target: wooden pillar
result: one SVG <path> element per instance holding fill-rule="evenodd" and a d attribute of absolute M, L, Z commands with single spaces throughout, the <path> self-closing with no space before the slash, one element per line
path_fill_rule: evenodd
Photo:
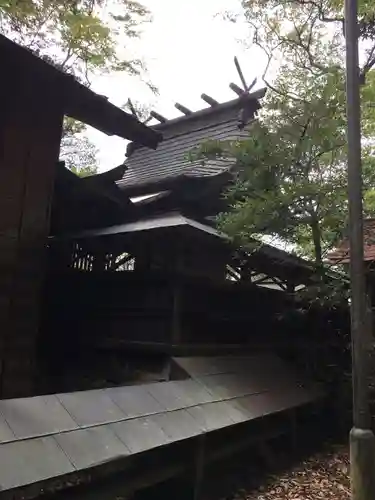
<path fill-rule="evenodd" d="M 93 270 L 95 272 L 104 272 L 105 268 L 106 260 L 106 255 L 105 251 L 99 248 L 100 249 L 97 248 L 94 253 Z"/>
<path fill-rule="evenodd" d="M 172 333 L 171 338 L 173 346 L 182 342 L 182 326 L 181 322 L 182 304 L 182 284 L 175 280 L 172 285 L 173 302 L 172 311 Z"/>
<path fill-rule="evenodd" d="M 0 102 L 7 109 L 0 121 L 0 398 L 15 397 L 33 394 L 34 385 L 36 345 L 39 323 L 40 295 L 46 260 L 46 241 L 49 231 L 50 213 L 56 166 L 59 153 L 63 115 L 58 102 L 47 98 L 48 92 L 43 93 L 40 89 L 33 89 L 33 94 L 25 95 L 22 90 L 12 95 L 6 94 L 4 98 L 7 102 Z"/>
<path fill-rule="evenodd" d="M 207 435 L 203 434 L 198 437 L 194 463 L 194 481 L 193 500 L 202 500 L 204 492 L 204 476 L 206 448 L 206 436 Z"/>
<path fill-rule="evenodd" d="M 293 409 L 290 414 L 290 418 L 291 436 L 291 450 L 294 455 L 297 452 L 298 448 L 298 425 L 296 409 Z"/>
<path fill-rule="evenodd" d="M 372 341 L 374 332 L 374 316 L 373 312 L 374 302 L 374 296 L 373 289 L 374 291 L 373 282 L 373 278 L 371 272 L 368 271 L 366 275 L 366 282 L 367 300 L 366 305 L 367 303 L 367 309 L 366 307 L 368 324 L 367 330 L 370 337 L 369 341 L 372 345 Z"/>

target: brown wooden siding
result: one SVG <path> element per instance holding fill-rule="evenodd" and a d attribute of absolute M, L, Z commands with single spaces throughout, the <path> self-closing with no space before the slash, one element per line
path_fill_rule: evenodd
<path fill-rule="evenodd" d="M 39 325 L 39 306 L 41 286 L 44 277 L 45 245 L 49 230 L 49 218 L 54 179 L 55 165 L 58 159 L 62 119 L 62 112 L 54 102 L 45 102 L 43 108 L 37 107 L 31 95 L 22 97 L 18 94 L 11 110 L 1 122 L 0 193 L 0 355 L 2 365 L 0 383 L 1 397 L 12 397 L 31 394 L 33 389 L 35 357 L 35 346 Z"/>

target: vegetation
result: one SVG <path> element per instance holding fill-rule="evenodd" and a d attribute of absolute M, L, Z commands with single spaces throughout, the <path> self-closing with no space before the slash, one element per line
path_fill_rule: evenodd
<path fill-rule="evenodd" d="M 105 0 L 21 0 L 0 0 L 0 32 L 28 48 L 60 69 L 73 75 L 86 85 L 90 85 L 90 76 L 96 71 L 124 71 L 131 75 L 141 76 L 145 70 L 143 61 L 133 58 L 125 45 L 130 39 L 138 37 L 143 23 L 150 21 L 150 13 L 144 6 L 134 0 L 116 0 L 112 2 Z M 96 173 L 97 168 L 95 147 L 84 134 L 85 127 L 68 119 L 65 124 L 62 144 L 61 159 L 65 161 L 67 166 L 81 175 Z M 151 89 L 155 90 L 152 84 L 148 82 Z"/>
<path fill-rule="evenodd" d="M 98 170 L 96 155 L 97 151 L 95 146 L 83 133 L 85 129 L 85 125 L 70 118 L 66 117 L 64 123 L 63 134 L 60 147 L 60 160 L 65 161 L 65 166 L 81 177 L 96 174 Z"/>
<path fill-rule="evenodd" d="M 129 53 L 124 55 L 124 41 L 139 36 L 139 26 L 149 19 L 149 11 L 135 0 L 120 0 L 112 2 L 104 0 L 43 0 L 39 1 L 33 0 L 0 0 L 0 29 L 2 33 L 34 51 L 39 55 L 49 59 L 60 68 L 84 80 L 95 70 L 127 71 L 132 74 L 140 74 L 142 67 L 142 61 L 133 59 Z"/>
<path fill-rule="evenodd" d="M 263 78 L 268 89 L 258 121 L 252 124 L 248 138 L 241 141 L 204 144 L 199 153 L 206 157 L 221 155 L 235 158 L 238 167 L 236 179 L 226 194 L 231 209 L 219 216 L 220 228 L 247 246 L 253 238 L 260 235 L 288 243 L 299 252 L 314 259 L 318 267 L 323 268 L 325 252 L 330 249 L 346 225 L 347 215 L 346 170 L 346 129 L 343 18 L 343 3 L 338 0 L 254 0 L 243 2 L 244 14 L 249 24 L 253 44 L 261 48 L 268 58 Z M 360 4 L 361 20 L 361 58 L 362 104 L 364 191 L 367 213 L 374 213 L 375 166 L 373 161 L 375 113 L 375 76 L 372 70 L 375 64 L 375 5 L 364 0 Z"/>

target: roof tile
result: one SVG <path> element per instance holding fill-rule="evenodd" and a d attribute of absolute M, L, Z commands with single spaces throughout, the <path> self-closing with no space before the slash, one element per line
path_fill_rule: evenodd
<path fill-rule="evenodd" d="M 150 151 L 143 147 L 136 149 L 125 162 L 127 169 L 122 180 L 118 183 L 121 188 L 125 189 L 144 186 L 184 175 L 191 176 L 198 176 L 217 175 L 226 171 L 233 165 L 233 161 L 210 160 L 203 163 L 201 160 L 190 161 L 189 153 L 206 141 L 237 140 L 247 136 L 248 131 L 239 129 L 239 111 L 241 104 L 241 99 L 235 99 L 232 106 L 222 105 L 217 106 L 211 113 L 202 117 L 200 111 L 189 115 L 188 121 L 184 116 L 181 122 L 174 120 L 169 126 L 168 122 L 159 129 L 163 132 L 164 140 L 159 145 L 156 151 Z"/>
<path fill-rule="evenodd" d="M 57 442 L 77 470 L 94 466 L 112 459 L 117 459 L 130 454 L 128 449 L 113 432 L 107 424 L 100 426 L 63 433 L 56 435 L 55 438 Z"/>
<path fill-rule="evenodd" d="M 78 424 L 82 427 L 121 420 L 126 416 L 121 410 L 119 406 L 115 403 L 103 389 L 97 390 L 83 391 L 71 393 L 59 394 L 58 397 L 62 404 Z"/>
<path fill-rule="evenodd" d="M 53 437 L 40 438 L 17 441 L 0 445 L 0 490 L 6 490 L 29 484 L 35 483 L 49 478 L 63 475 L 74 471 L 74 467 Z"/>
<path fill-rule="evenodd" d="M 5 400 L 0 401 L 0 412 L 17 438 L 28 438 L 74 429 L 78 427 L 76 423 L 67 411 L 62 405 L 55 395 L 47 395 L 28 398 Z"/>
<path fill-rule="evenodd" d="M 171 440 L 163 431 L 158 424 L 151 419 L 151 417 L 140 418 L 111 424 L 111 428 L 132 453 L 137 453 L 164 445 L 170 442 Z"/>
<path fill-rule="evenodd" d="M 364 251 L 364 261 L 375 261 L 375 219 L 367 219 L 363 221 Z M 345 237 L 338 245 L 336 249 L 332 251 L 328 254 L 328 261 L 333 264 L 348 264 L 350 261 L 350 257 L 349 238 Z"/>

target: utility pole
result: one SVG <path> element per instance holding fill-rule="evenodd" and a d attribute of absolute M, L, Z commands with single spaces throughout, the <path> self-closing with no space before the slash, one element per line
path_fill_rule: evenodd
<path fill-rule="evenodd" d="M 348 192 L 349 214 L 350 252 L 351 310 L 352 367 L 353 404 L 353 427 L 350 433 L 350 445 L 352 496 L 353 500 L 375 500 L 375 438 L 371 428 L 371 419 L 368 396 L 369 374 L 369 354 L 371 333 L 369 329 L 370 325 L 367 314 L 366 280 L 364 263 L 362 186 L 361 144 L 360 87 L 358 49 L 359 28 L 358 23 L 358 9 L 357 0 L 345 0 L 346 73 L 348 166 Z"/>

